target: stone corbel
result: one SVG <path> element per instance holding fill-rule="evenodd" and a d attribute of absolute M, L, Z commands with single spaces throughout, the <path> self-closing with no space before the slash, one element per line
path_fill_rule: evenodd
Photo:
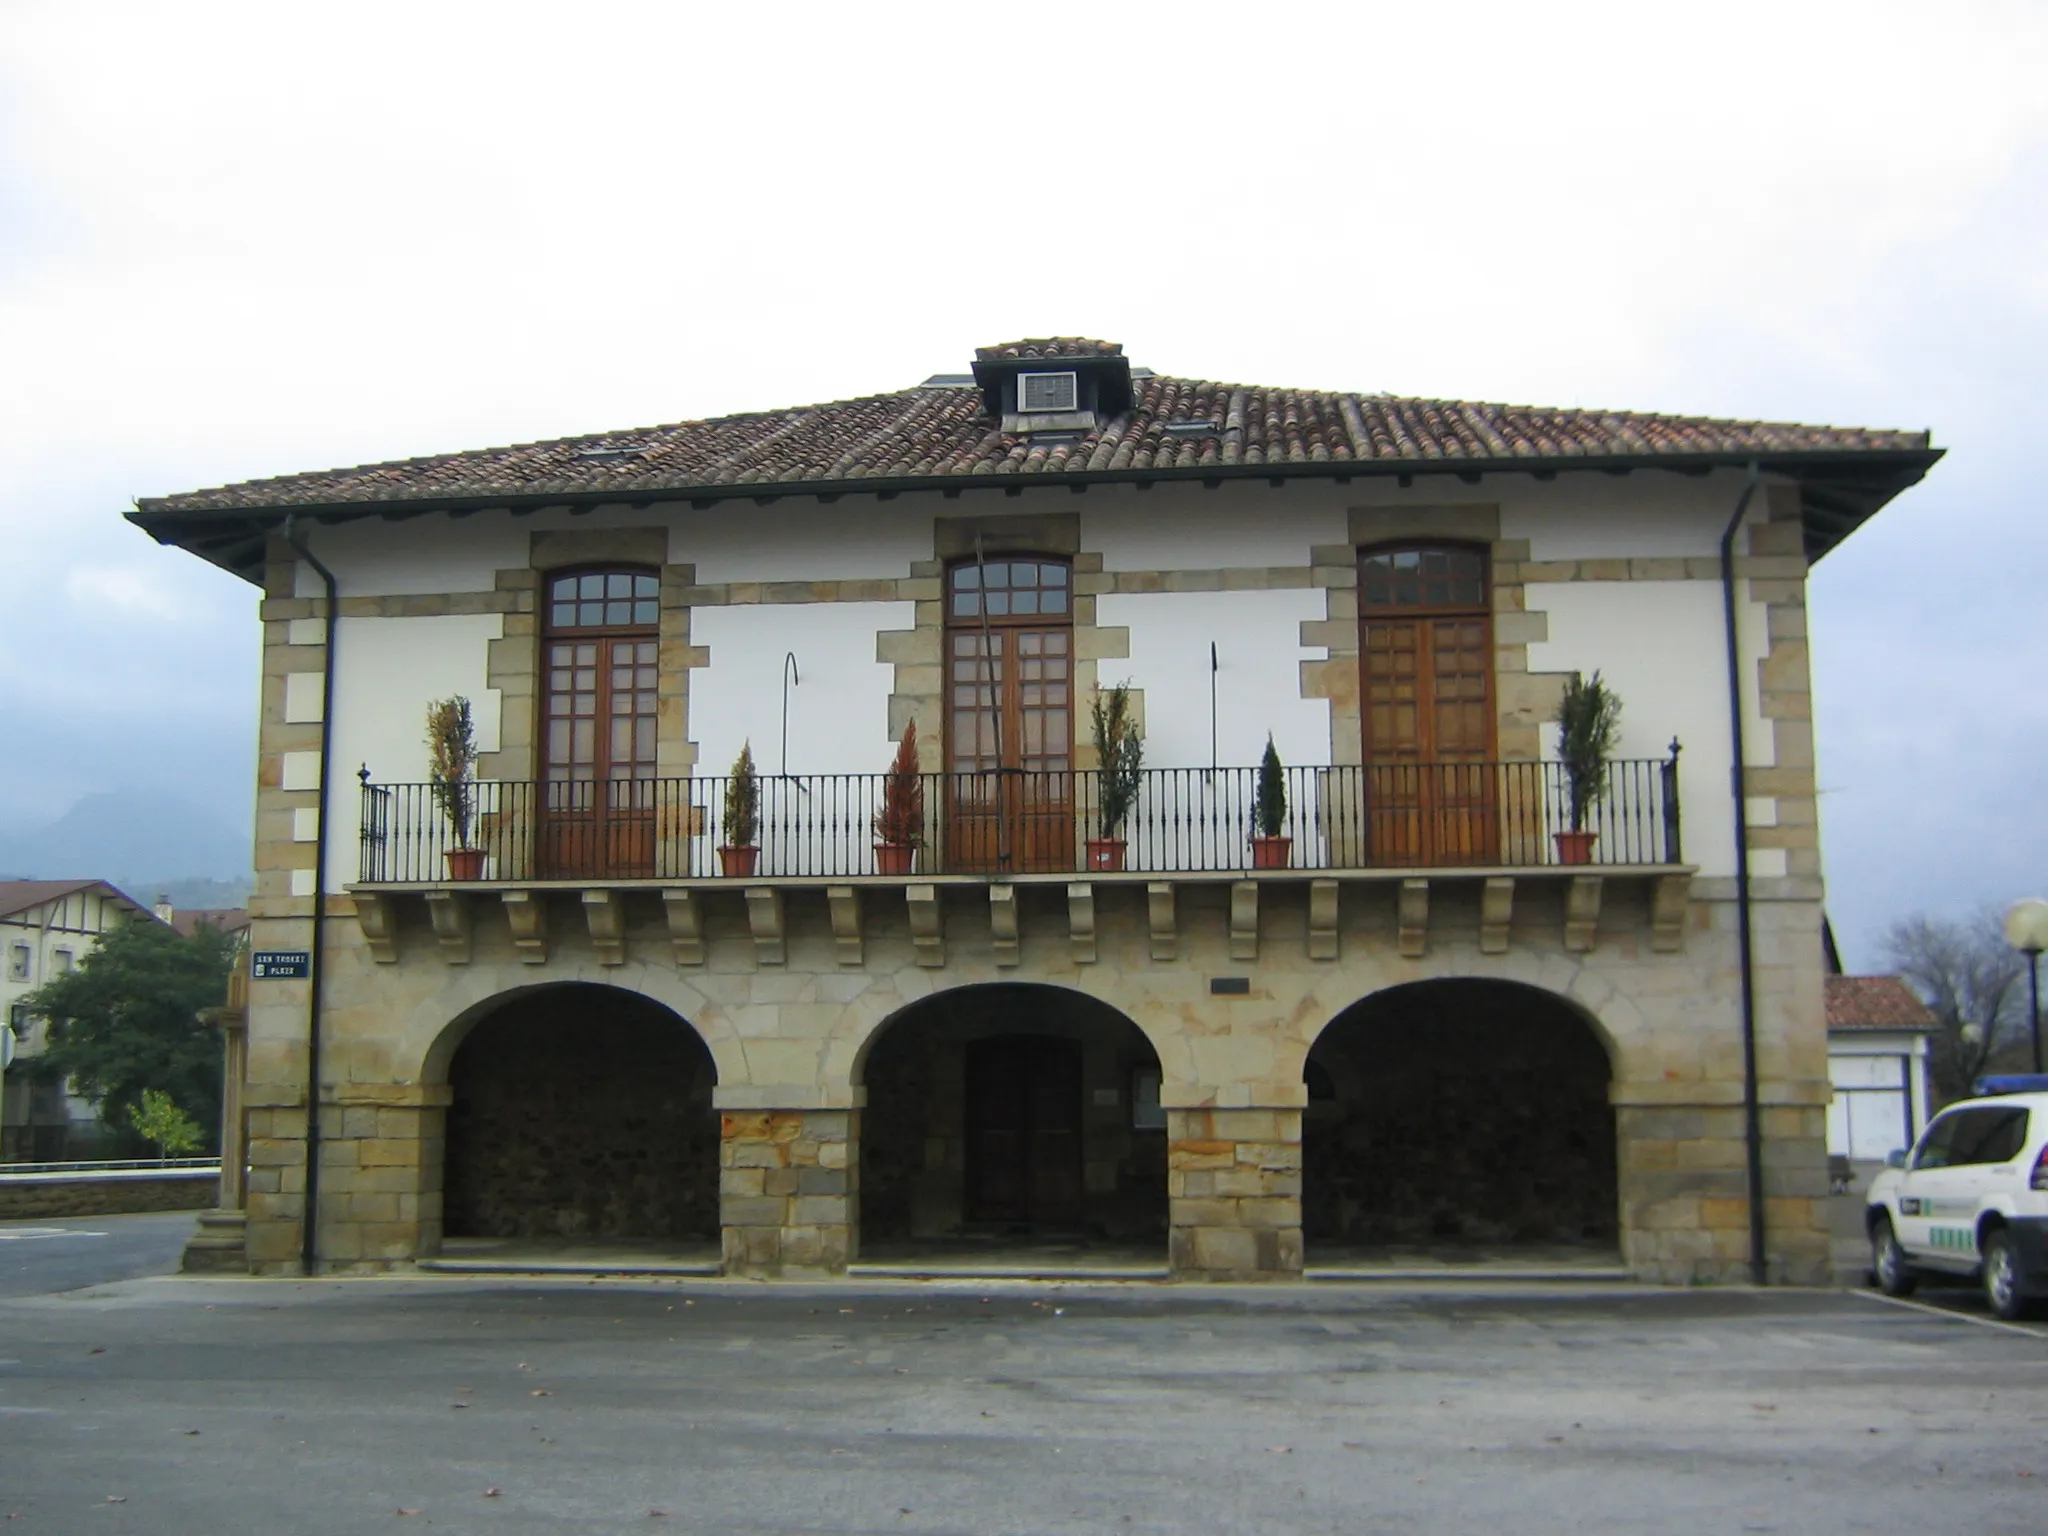
<path fill-rule="evenodd" d="M 997 881 L 989 886 L 990 911 L 995 965 L 1002 968 L 1016 967 L 1020 962 L 1019 925 L 1015 886 Z"/>
<path fill-rule="evenodd" d="M 1587 953 L 1594 949 L 1604 887 L 1603 877 L 1598 875 L 1579 875 L 1572 878 L 1567 891 L 1564 933 L 1564 948 L 1570 952 Z"/>
<path fill-rule="evenodd" d="M 1651 950 L 1661 953 L 1681 953 L 1685 946 L 1685 924 L 1689 907 L 1691 879 L 1690 874 L 1672 874 L 1657 877 L 1653 887 L 1651 907 Z"/>
<path fill-rule="evenodd" d="M 514 943 L 522 963 L 533 965 L 546 964 L 548 955 L 545 896 L 538 892 L 508 889 L 501 893 L 503 903 Z"/>
<path fill-rule="evenodd" d="M 396 914 L 394 901 L 385 894 L 361 892 L 355 896 L 356 917 L 367 947 L 374 961 L 381 964 L 395 963 L 398 958 L 396 942 Z"/>
<path fill-rule="evenodd" d="M 1405 958 L 1423 958 L 1427 953 L 1430 885 L 1427 879 L 1411 878 L 1402 881 L 1397 895 L 1398 952 Z"/>
<path fill-rule="evenodd" d="M 429 916 L 445 962 L 449 964 L 466 964 L 470 962 L 472 942 L 471 916 L 466 893 L 443 889 L 426 891 L 425 896 Z"/>
<path fill-rule="evenodd" d="M 1318 879 L 1310 882 L 1308 916 L 1307 951 L 1309 958 L 1317 960 L 1337 960 L 1340 955 L 1339 920 L 1340 910 L 1340 883 L 1333 879 Z"/>
<path fill-rule="evenodd" d="M 1071 955 L 1077 964 L 1093 964 L 1097 958 L 1095 902 L 1093 885 L 1086 883 L 1074 883 L 1067 886 Z"/>
<path fill-rule="evenodd" d="M 829 918 L 837 949 L 837 959 L 840 966 L 859 967 L 864 962 L 859 890 L 852 886 L 830 886 L 826 891 Z"/>
<path fill-rule="evenodd" d="M 623 901 L 615 890 L 584 890 L 581 899 L 591 941 L 600 965 L 617 966 L 625 963 L 625 942 Z"/>
<path fill-rule="evenodd" d="M 1259 940 L 1259 891 L 1257 881 L 1240 881 L 1232 883 L 1229 916 L 1229 953 L 1232 960 L 1257 961 Z"/>
<path fill-rule="evenodd" d="M 938 888 L 929 882 L 908 885 L 905 892 L 910 926 L 918 965 L 923 968 L 941 968 L 945 963 L 942 905 Z"/>
<path fill-rule="evenodd" d="M 1147 885 L 1148 913 L 1151 955 L 1154 960 L 1165 961 L 1177 960 L 1179 954 L 1174 887 L 1170 882 L 1152 882 Z"/>
<path fill-rule="evenodd" d="M 666 889 L 661 893 L 677 966 L 697 966 L 705 963 L 705 949 L 702 927 L 702 905 L 695 892 L 687 889 Z"/>
<path fill-rule="evenodd" d="M 1484 882 L 1481 899 L 1479 948 L 1483 954 L 1503 954 L 1508 950 L 1515 892 L 1515 880 L 1511 877 L 1489 877 Z"/>
<path fill-rule="evenodd" d="M 781 965 L 786 963 L 787 954 L 784 897 L 780 888 L 771 886 L 750 886 L 745 891 L 746 907 L 758 963 L 762 965 Z"/>

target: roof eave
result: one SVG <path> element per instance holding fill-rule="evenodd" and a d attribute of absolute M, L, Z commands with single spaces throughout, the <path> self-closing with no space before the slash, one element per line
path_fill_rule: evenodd
<path fill-rule="evenodd" d="M 1322 461 L 954 475 L 918 475 L 736 484 L 623 487 L 285 503 L 227 508 L 163 508 L 145 500 L 125 517 L 161 543 L 182 548 L 259 585 L 267 533 L 289 515 L 328 524 L 377 517 L 395 521 L 440 513 L 464 514 L 488 510 L 531 512 L 555 506 L 583 512 L 599 506 L 784 499 L 1000 490 L 1020 496 L 1026 489 L 1084 491 L 1097 485 L 1212 484 L 1240 481 L 1332 480 L 1453 475 L 1474 482 L 1489 474 L 1631 473 L 1643 469 L 1695 474 L 1751 465 L 1799 481 L 1805 493 L 1807 558 L 1815 562 L 1899 493 L 1921 480 L 1946 450 L 1930 447 L 1662 454 Z"/>

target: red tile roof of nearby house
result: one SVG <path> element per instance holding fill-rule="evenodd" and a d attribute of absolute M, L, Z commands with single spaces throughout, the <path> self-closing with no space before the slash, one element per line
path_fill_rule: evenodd
<path fill-rule="evenodd" d="M 229 934 L 238 933 L 250 927 L 251 918 L 246 909 L 174 909 L 170 924 L 182 936 L 191 937 L 200 926 L 208 926 Z"/>
<path fill-rule="evenodd" d="M 0 919 L 11 917 L 82 891 L 97 891 L 122 903 L 135 911 L 148 912 L 146 908 L 107 882 L 91 879 L 78 880 L 28 880 L 0 881 Z"/>
<path fill-rule="evenodd" d="M 1889 975 L 1875 976 L 1826 976 L 1827 1027 L 1831 1030 L 1931 1031 L 1937 1027 L 1934 1017 L 1901 977 Z"/>
<path fill-rule="evenodd" d="M 1662 467 L 1696 470 L 1744 462 L 1840 482 L 1833 531 L 1819 536 L 1824 549 L 1938 459 L 1928 434 L 1603 410 L 1565 409 L 1249 386 L 1150 374 L 1141 368 L 1132 373 L 1133 407 L 1084 430 L 1060 433 L 1005 433 L 977 389 L 947 376 L 910 389 L 829 403 L 318 471 L 141 500 L 131 518 L 165 542 L 182 543 L 244 575 L 260 564 L 260 536 L 251 552 L 251 521 L 233 515 L 319 507 L 339 514 L 504 504 L 872 491 L 936 486 L 1017 485 L 1022 479 L 1059 477 L 1073 482 L 1365 474 Z M 1024 359 L 1119 359 L 1121 345 L 1080 338 L 1047 338 L 979 348 L 978 364 Z M 220 532 L 204 538 L 192 530 L 208 523 Z"/>

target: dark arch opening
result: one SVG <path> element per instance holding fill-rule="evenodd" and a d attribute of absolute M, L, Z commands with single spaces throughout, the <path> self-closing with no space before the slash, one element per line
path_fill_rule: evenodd
<path fill-rule="evenodd" d="M 1346 1009 L 1325 1029 L 1308 1054 L 1303 1143 L 1303 1224 L 1313 1263 L 1414 1254 L 1468 1260 L 1493 1254 L 1612 1258 L 1619 1240 L 1615 1118 L 1608 1099 L 1611 1064 L 1596 1029 L 1571 1005 L 1540 989 L 1504 981 L 1454 979 L 1409 984 L 1378 993 Z"/>
<path fill-rule="evenodd" d="M 998 1246 L 1164 1248 L 1167 1222 L 1165 1116 L 1159 1105 L 1160 1065 L 1148 1039 L 1126 1016 L 1094 998 L 1061 988 L 1030 984 L 987 984 L 946 991 L 908 1006 L 883 1026 L 866 1055 L 860 1166 L 861 1250 L 871 1260 L 955 1248 L 971 1251 Z"/>
<path fill-rule="evenodd" d="M 448 1071 L 453 1098 L 447 1115 L 443 1223 L 446 1238 L 539 1240 L 584 1243 L 718 1241 L 719 1126 L 712 1099 L 716 1073 L 710 1051 L 689 1023 L 657 1001 L 623 989 L 578 983 L 523 991 L 478 1021 L 458 1046 Z"/>

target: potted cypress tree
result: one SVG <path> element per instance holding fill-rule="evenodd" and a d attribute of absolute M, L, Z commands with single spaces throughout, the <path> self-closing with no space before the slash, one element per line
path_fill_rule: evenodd
<path fill-rule="evenodd" d="M 886 875 L 911 874 L 917 848 L 922 845 L 924 821 L 924 784 L 919 770 L 916 726 L 914 720 L 907 723 L 891 766 L 883 782 L 881 807 L 873 821 L 875 859 L 878 873 Z"/>
<path fill-rule="evenodd" d="M 1590 864 L 1598 833 L 1584 828 L 1589 810 L 1607 791 L 1609 761 L 1618 742 L 1622 703 L 1596 670 L 1589 679 L 1575 673 L 1568 683 L 1553 719 L 1559 728 L 1560 756 L 1567 781 L 1569 829 L 1553 833 L 1560 864 Z"/>
<path fill-rule="evenodd" d="M 463 695 L 430 702 L 426 716 L 426 741 L 432 797 L 448 819 L 454 844 L 444 852 L 451 881 L 473 881 L 482 878 L 487 853 L 470 845 L 470 835 L 475 807 L 474 769 L 478 758 L 471 702 Z"/>
<path fill-rule="evenodd" d="M 1098 836 L 1086 840 L 1087 866 L 1090 870 L 1117 871 L 1125 868 L 1127 844 L 1121 832 L 1140 790 L 1143 746 L 1135 721 L 1131 717 L 1130 686 L 1128 680 L 1096 693 L 1091 703 L 1091 719 L 1098 760 Z"/>
<path fill-rule="evenodd" d="M 756 872 L 758 856 L 759 787 L 749 739 L 744 743 L 731 768 L 725 790 L 723 829 L 726 840 L 718 848 L 722 874 L 729 877 L 750 877 Z"/>
<path fill-rule="evenodd" d="M 1257 772 L 1254 811 L 1254 831 L 1251 840 L 1253 869 L 1278 869 L 1287 867 L 1290 860 L 1292 837 L 1286 834 L 1288 807 L 1283 766 L 1270 733 Z"/>

